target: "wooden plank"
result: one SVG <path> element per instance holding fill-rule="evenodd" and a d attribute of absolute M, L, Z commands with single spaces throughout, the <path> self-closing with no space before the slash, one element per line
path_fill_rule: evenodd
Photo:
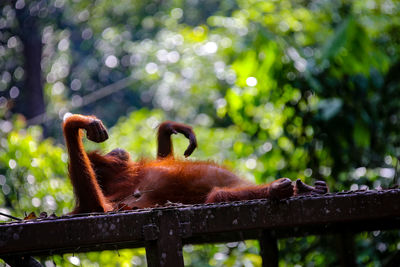
<path fill-rule="evenodd" d="M 53 254 L 69 252 L 79 252 L 132 247 L 144 247 L 164 234 L 162 224 L 164 217 L 168 217 L 169 212 L 173 212 L 180 230 L 173 233 L 174 238 L 184 243 L 221 242 L 258 238 L 262 230 L 274 230 L 277 238 L 313 234 L 324 234 L 345 229 L 354 232 L 369 230 L 400 228 L 400 189 L 393 190 L 346 192 L 318 196 L 296 197 L 280 201 L 260 200 L 226 203 L 158 208 L 134 211 L 74 216 L 67 216 L 57 219 L 41 219 L 22 222 L 0 224 L 0 256 L 11 255 L 26 255 Z"/>
<path fill-rule="evenodd" d="M 278 243 L 277 238 L 273 235 L 272 235 L 270 231 L 263 231 L 261 236 L 259 240 L 260 248 L 260 252 L 262 259 L 262 267 L 278 267 L 279 265 Z"/>
<path fill-rule="evenodd" d="M 355 245 L 354 236 L 352 233 L 344 232 L 337 235 L 336 236 L 336 243 L 338 256 L 340 264 L 340 266 L 344 267 L 348 267 L 357 266 L 356 262 Z"/>
<path fill-rule="evenodd" d="M 163 267 L 167 266 L 182 267 L 184 266 L 181 234 L 180 223 L 177 215 L 175 211 L 168 210 L 163 212 L 162 216 L 158 217 L 159 221 L 156 223 L 160 226 L 159 232 L 160 234 L 157 239 L 150 241 L 146 243 L 146 252 L 147 262 L 149 267 Z"/>

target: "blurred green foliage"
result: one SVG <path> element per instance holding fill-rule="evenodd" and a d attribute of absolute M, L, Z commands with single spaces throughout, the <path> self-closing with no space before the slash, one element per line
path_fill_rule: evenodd
<path fill-rule="evenodd" d="M 23 128 L 24 124 L 21 119 L 16 119 L 13 129 L 5 135 L 1 135 L 0 166 L 0 182 L 3 194 L 0 197 L 0 201 L 2 208 L 15 210 L 18 217 L 23 217 L 22 211 L 29 213 L 32 211 L 39 213 L 45 210 L 51 213 L 56 211 L 59 213 L 64 213 L 69 211 L 73 205 L 73 200 L 69 183 L 65 178 L 67 174 L 66 166 L 67 156 L 62 147 L 56 146 L 51 139 L 41 141 L 41 129 L 38 127 Z"/>
<path fill-rule="evenodd" d="M 155 157 L 155 127 L 165 118 L 193 124 L 200 146 L 193 155 L 194 159 L 210 159 L 227 166 L 248 179 L 261 183 L 280 177 L 300 178 L 308 182 L 318 179 L 326 179 L 332 191 L 387 187 L 398 183 L 396 170 L 400 153 L 399 122 L 400 70 L 400 3 L 392 0 L 320 1 L 287 0 L 275 1 L 217 1 L 211 0 L 165 1 L 53 0 L 18 1 L 12 5 L 5 2 L 0 4 L 0 162 L 1 210 L 22 218 L 24 212 L 41 211 L 67 213 L 73 205 L 72 192 L 66 173 L 67 156 L 61 140 L 60 119 L 68 112 L 94 114 L 105 121 L 110 128 L 110 140 L 100 146 L 86 142 L 87 148 L 107 151 L 120 146 L 131 152 L 133 158 Z M 41 140 L 41 127 L 28 127 L 12 113 L 12 107 L 27 88 L 22 87 L 24 72 L 22 48 L 14 8 L 27 8 L 29 16 L 39 22 L 43 44 L 42 67 L 45 81 L 44 88 L 47 101 L 47 118 L 43 121 L 49 137 Z M 258 246 L 253 240 L 225 245 L 185 246 L 185 262 L 191 266 L 259 266 Z M 309 237 L 280 240 L 281 265 L 325 266 L 338 264 L 335 254 L 334 237 Z M 392 255 L 400 245 L 399 232 L 374 232 L 357 236 L 357 260 L 360 265 L 378 266 Z M 118 253 L 112 251 L 51 257 L 43 260 L 59 265 L 112 266 L 145 265 L 144 250 L 123 250 Z M 178 137 L 175 154 L 183 153 L 187 141 Z"/>

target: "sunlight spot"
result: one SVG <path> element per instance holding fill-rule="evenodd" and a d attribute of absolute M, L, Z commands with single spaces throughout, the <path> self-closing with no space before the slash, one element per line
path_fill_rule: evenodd
<path fill-rule="evenodd" d="M 72 79 L 71 85 L 71 89 L 75 91 L 79 90 L 81 88 L 82 84 L 80 80 L 78 79 L 74 79 L 73 81 Z"/>
<path fill-rule="evenodd" d="M 114 68 L 118 66 L 118 60 L 115 55 L 111 55 L 107 57 L 105 61 L 105 65 L 110 68 Z"/>
<path fill-rule="evenodd" d="M 11 191 L 10 185 L 9 187 L 7 184 L 5 184 L 2 186 L 2 190 L 5 195 L 8 195 Z"/>
<path fill-rule="evenodd" d="M 70 43 L 68 39 L 66 38 L 65 38 L 61 40 L 58 45 L 58 49 L 61 51 L 66 51 L 69 47 Z"/>
<path fill-rule="evenodd" d="M 215 101 L 215 105 L 217 109 L 226 107 L 227 103 L 227 102 L 224 98 L 220 98 Z"/>
<path fill-rule="evenodd" d="M 67 163 L 68 161 L 68 154 L 67 153 L 63 153 L 62 152 L 61 159 L 64 163 Z"/>
<path fill-rule="evenodd" d="M 71 103 L 73 107 L 79 107 L 83 104 L 83 100 L 81 96 L 79 95 L 73 95 L 71 99 Z"/>
<path fill-rule="evenodd" d="M 45 197 L 45 203 L 47 208 L 53 210 L 55 210 L 57 206 L 54 198 L 53 197 L 53 196 L 48 195 L 46 196 Z"/>
<path fill-rule="evenodd" d="M 360 185 L 359 189 L 362 190 L 369 190 L 369 187 L 366 185 Z"/>
<path fill-rule="evenodd" d="M 307 66 L 307 61 L 305 59 L 301 58 L 300 58 L 294 62 L 296 63 L 294 64 L 296 69 L 300 72 L 304 72 L 306 70 Z"/>
<path fill-rule="evenodd" d="M 174 100 L 169 97 L 165 97 L 161 102 L 161 105 L 164 110 L 168 111 L 172 109 L 174 105 Z"/>
<path fill-rule="evenodd" d="M 257 163 L 256 159 L 252 158 L 251 158 L 247 160 L 246 163 L 246 167 L 249 169 L 255 169 L 257 165 Z"/>
<path fill-rule="evenodd" d="M 168 71 L 164 73 L 164 80 L 168 83 L 172 83 L 174 81 L 176 77 L 174 73 Z"/>
<path fill-rule="evenodd" d="M 53 260 L 46 260 L 45 262 L 45 266 L 48 267 L 56 267 L 56 266 Z"/>
<path fill-rule="evenodd" d="M 329 176 L 331 173 L 331 168 L 326 166 L 320 166 L 319 171 L 319 173 L 325 176 Z"/>
<path fill-rule="evenodd" d="M 12 77 L 10 73 L 6 71 L 4 72 L 3 73 L 1 79 L 2 82 L 4 83 L 8 83 L 10 82 Z"/>
<path fill-rule="evenodd" d="M 25 7 L 25 1 L 23 0 L 18 0 L 15 5 L 16 10 L 17 9 L 21 9 Z"/>
<path fill-rule="evenodd" d="M 4 121 L 0 123 L 0 127 L 3 132 L 6 133 L 10 132 L 13 128 L 13 126 L 11 122 L 9 121 Z"/>
<path fill-rule="evenodd" d="M 146 124 L 152 129 L 153 129 L 157 128 L 160 124 L 160 122 L 156 117 L 152 116 L 150 117 L 146 120 Z"/>
<path fill-rule="evenodd" d="M 364 167 L 360 167 L 356 169 L 354 173 L 354 178 L 357 179 L 365 175 L 366 173 L 366 168 Z"/>
<path fill-rule="evenodd" d="M 182 68 L 181 73 L 184 78 L 189 79 L 193 77 L 194 73 L 193 69 L 189 67 L 187 67 L 183 69 Z"/>
<path fill-rule="evenodd" d="M 220 43 L 223 48 L 227 48 L 232 46 L 232 40 L 230 38 L 226 37 L 224 37 L 221 41 Z"/>
<path fill-rule="evenodd" d="M 155 74 L 158 70 L 158 65 L 156 63 L 152 62 L 151 62 L 147 64 L 145 68 L 146 72 L 150 74 Z"/>
<path fill-rule="evenodd" d="M 8 48 L 14 48 L 18 45 L 18 41 L 16 37 L 12 36 L 14 37 L 9 38 L 7 44 Z"/>
<path fill-rule="evenodd" d="M 206 114 L 202 113 L 198 115 L 197 115 L 195 119 L 195 123 L 203 126 L 209 126 L 211 124 L 211 120 L 209 116 Z"/>
<path fill-rule="evenodd" d="M 70 260 L 71 264 L 78 266 L 80 265 L 80 260 L 79 258 L 75 256 L 71 256 L 70 258 L 69 256 L 69 262 Z"/>
<path fill-rule="evenodd" d="M 277 169 L 280 170 L 281 170 L 286 167 L 287 164 L 285 160 L 283 159 L 281 159 L 277 164 Z"/>
<path fill-rule="evenodd" d="M 185 245 L 183 248 L 184 251 L 188 253 L 192 253 L 194 250 L 194 249 L 193 245 L 192 245 L 188 244 L 190 245 Z"/>
<path fill-rule="evenodd" d="M 93 35 L 93 33 L 91 29 L 89 28 L 87 28 L 83 30 L 81 35 L 84 40 L 86 40 L 90 39 Z"/>
<path fill-rule="evenodd" d="M 60 181 L 56 179 L 51 179 L 50 181 L 50 185 L 52 189 L 57 189 L 60 185 Z"/>
<path fill-rule="evenodd" d="M 378 181 L 374 181 L 373 186 L 374 189 L 378 190 L 382 190 L 382 188 L 381 181 L 377 180 Z"/>
<path fill-rule="evenodd" d="M 65 2 L 65 0 L 56 0 L 54 4 L 55 7 L 58 8 L 62 8 L 64 6 Z"/>
<path fill-rule="evenodd" d="M 26 179 L 28 180 L 26 181 L 30 184 L 34 184 L 35 182 L 35 177 L 33 175 L 29 174 Z"/>
<path fill-rule="evenodd" d="M 214 63 L 214 68 L 217 73 L 219 72 L 223 72 L 225 69 L 225 63 L 222 61 L 218 61 Z"/>
<path fill-rule="evenodd" d="M 0 208 L 0 212 L 4 214 L 11 215 L 11 214 L 10 210 L 9 210 L 5 208 Z M 2 221 L 7 220 L 10 218 L 3 216 L 0 215 L 0 217 Z"/>
<path fill-rule="evenodd" d="M 180 19 L 183 15 L 183 10 L 180 8 L 175 8 L 173 9 L 172 9 L 171 13 L 171 17 L 175 19 Z"/>
<path fill-rule="evenodd" d="M 6 98 L 2 96 L 1 98 L 0 96 L 0 108 L 5 108 L 7 106 L 7 102 L 8 102 Z"/>
<path fill-rule="evenodd" d="M 215 260 L 222 261 L 226 260 L 228 256 L 225 254 L 220 252 L 216 252 L 218 253 L 215 253 L 214 258 Z"/>
<path fill-rule="evenodd" d="M 160 49 L 162 50 L 158 50 L 156 54 L 157 57 L 159 61 L 164 62 L 166 62 L 168 59 L 168 51 L 164 49 Z"/>
<path fill-rule="evenodd" d="M 392 157 L 388 155 L 389 156 L 385 156 L 384 160 L 386 164 L 391 165 L 392 163 Z"/>
<path fill-rule="evenodd" d="M 376 247 L 380 252 L 385 252 L 387 249 L 387 245 L 384 243 L 381 242 L 377 244 Z"/>
<path fill-rule="evenodd" d="M 141 258 L 137 256 L 133 256 L 131 260 L 132 265 L 134 266 L 138 266 L 142 264 L 142 262 Z"/>
<path fill-rule="evenodd" d="M 55 95 L 60 95 L 65 89 L 65 87 L 63 83 L 62 82 L 59 82 L 55 83 L 52 87 L 52 94 Z"/>
<path fill-rule="evenodd" d="M 153 21 L 152 17 L 145 17 L 142 21 L 141 23 L 143 27 L 143 28 L 147 29 L 151 29 L 154 28 L 155 24 L 154 19 Z"/>
<path fill-rule="evenodd" d="M 204 50 L 206 53 L 211 54 L 216 53 L 218 49 L 218 45 L 214 42 L 207 42 L 204 46 Z"/>
<path fill-rule="evenodd" d="M 41 200 L 40 199 L 35 197 L 35 198 L 32 199 L 32 205 L 35 207 L 39 207 L 41 204 Z"/>
<path fill-rule="evenodd" d="M 57 77 L 56 77 L 55 73 L 51 72 L 46 76 L 46 81 L 49 83 L 53 83 L 55 82 Z"/>
<path fill-rule="evenodd" d="M 304 170 L 304 174 L 306 177 L 310 177 L 312 174 L 312 169 L 308 168 Z"/>
<path fill-rule="evenodd" d="M 395 174 L 395 170 L 392 168 L 381 168 L 379 172 L 380 176 L 381 176 L 385 178 L 393 178 Z"/>
<path fill-rule="evenodd" d="M 395 10 L 395 6 L 393 2 L 389 0 L 386 0 L 386 2 L 385 0 L 381 6 L 381 7 L 383 11 L 383 13 L 389 14 L 393 14 L 394 10 Z"/>
<path fill-rule="evenodd" d="M 200 26 L 196 27 L 193 29 L 193 34 L 196 36 L 202 36 L 204 33 L 204 28 Z"/>
<path fill-rule="evenodd" d="M 180 56 L 178 52 L 177 51 L 173 51 L 169 53 L 168 53 L 167 57 L 169 62 L 171 63 L 175 63 L 179 60 Z"/>
<path fill-rule="evenodd" d="M 90 14 L 88 10 L 87 9 L 83 10 L 83 11 L 79 13 L 77 17 L 78 17 L 79 21 L 85 21 L 89 18 Z"/>
<path fill-rule="evenodd" d="M 9 162 L 9 166 L 12 170 L 13 169 L 17 166 L 17 162 L 13 159 L 10 159 Z"/>
<path fill-rule="evenodd" d="M 225 80 L 227 81 L 227 83 L 231 84 L 235 83 L 236 79 L 236 73 L 233 71 L 231 70 L 230 69 L 226 75 L 226 76 Z"/>
<path fill-rule="evenodd" d="M 254 77 L 249 77 L 246 79 L 246 83 L 248 86 L 252 86 L 252 87 L 257 85 L 258 82 L 256 78 Z"/>
<path fill-rule="evenodd" d="M 272 150 L 272 144 L 269 142 L 267 142 L 263 144 L 261 148 L 262 148 L 262 152 L 266 153 Z"/>
<path fill-rule="evenodd" d="M 22 79 L 22 76 L 23 78 L 25 72 L 23 68 L 21 67 L 17 67 L 15 71 L 14 72 L 14 76 L 16 80 L 18 80 Z"/>
<path fill-rule="evenodd" d="M 359 189 L 358 185 L 356 184 L 352 184 L 350 188 L 351 191 L 355 191 Z"/>
<path fill-rule="evenodd" d="M 18 87 L 14 86 L 10 89 L 9 93 L 11 98 L 14 99 L 18 97 L 20 93 L 20 91 Z"/>
<path fill-rule="evenodd" d="M 286 21 L 282 21 L 280 22 L 278 27 L 280 31 L 284 32 L 288 31 L 290 27 L 289 26 L 287 22 Z"/>
<path fill-rule="evenodd" d="M 38 167 L 39 165 L 38 160 L 35 158 L 33 158 L 31 162 L 31 166 L 34 167 Z"/>

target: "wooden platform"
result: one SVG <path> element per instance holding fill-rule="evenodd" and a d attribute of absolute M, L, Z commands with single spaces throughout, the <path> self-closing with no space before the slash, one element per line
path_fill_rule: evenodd
<path fill-rule="evenodd" d="M 277 238 L 315 234 L 338 233 L 346 234 L 356 232 L 400 228 L 400 189 L 385 190 L 355 191 L 296 197 L 279 201 L 259 200 L 201 205 L 182 205 L 133 211 L 65 216 L 54 219 L 42 219 L 0 224 L 0 258 L 17 258 L 25 255 L 56 254 L 70 252 L 78 252 L 126 248 L 146 247 L 148 266 L 183 266 L 182 245 L 187 244 L 218 242 L 228 242 L 249 239 L 257 239 L 261 242 L 263 266 L 278 266 L 278 253 L 276 243 Z"/>

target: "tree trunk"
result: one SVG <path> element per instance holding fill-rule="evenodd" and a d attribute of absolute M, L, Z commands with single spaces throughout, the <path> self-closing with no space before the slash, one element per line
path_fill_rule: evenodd
<path fill-rule="evenodd" d="M 21 90 L 21 96 L 19 100 L 16 104 L 16 110 L 22 113 L 26 118 L 28 120 L 35 118 L 35 119 L 30 121 L 30 124 L 36 124 L 44 122 L 36 117 L 45 114 L 45 107 L 43 90 L 42 79 L 41 66 L 42 48 L 41 33 L 38 27 L 37 18 L 29 13 L 28 6 L 21 9 L 16 9 L 16 14 L 19 24 L 19 36 L 23 44 L 24 65 L 25 75 L 24 86 Z"/>

